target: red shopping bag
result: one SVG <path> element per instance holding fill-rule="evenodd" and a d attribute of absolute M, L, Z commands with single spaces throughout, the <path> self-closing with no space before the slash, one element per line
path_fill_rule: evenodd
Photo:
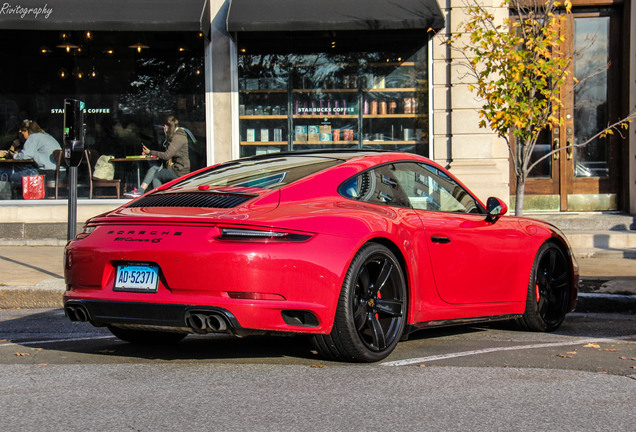
<path fill-rule="evenodd" d="M 44 175 L 37 175 L 35 176 L 28 176 L 22 177 L 23 199 L 43 199 L 45 196 L 45 190 Z"/>

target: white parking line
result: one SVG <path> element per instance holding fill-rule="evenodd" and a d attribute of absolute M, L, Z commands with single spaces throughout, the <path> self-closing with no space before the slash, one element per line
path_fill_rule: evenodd
<path fill-rule="evenodd" d="M 546 348 L 571 345 L 605 342 L 613 342 L 636 338 L 636 334 L 619 338 L 601 338 L 585 339 L 581 338 L 568 341 L 527 345 L 521 345 L 505 347 L 499 347 L 468 351 L 425 357 L 400 360 L 381 363 L 381 366 L 402 366 L 454 358 L 498 352 L 531 349 Z"/>
<path fill-rule="evenodd" d="M 8 343 L 0 344 L 0 347 L 16 345 L 33 345 L 49 343 L 64 342 L 68 342 L 88 340 L 95 340 L 102 339 L 115 338 L 115 336 L 96 336 L 98 337 L 92 336 L 94 337 L 70 338 L 50 339 L 46 340 L 34 341 L 27 341 L 21 342 L 17 341 Z"/>

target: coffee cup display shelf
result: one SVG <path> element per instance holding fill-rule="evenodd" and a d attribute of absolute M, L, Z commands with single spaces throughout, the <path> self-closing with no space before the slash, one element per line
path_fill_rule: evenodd
<path fill-rule="evenodd" d="M 359 127 L 359 91 L 355 88 L 296 88 L 292 89 L 293 99 L 292 113 L 293 133 L 293 147 L 301 149 L 319 146 L 345 146 L 349 147 L 358 145 Z"/>
<path fill-rule="evenodd" d="M 392 146 L 396 148 L 413 147 L 426 144 L 427 118 L 421 111 L 427 100 L 427 82 L 416 73 L 415 62 L 382 63 L 366 65 L 371 72 L 360 72 L 344 77 L 334 77 L 321 85 L 301 80 L 303 88 L 295 88 L 290 84 L 287 89 L 240 89 L 241 145 L 290 146 L 299 149 L 321 146 L 346 146 L 383 147 Z"/>
<path fill-rule="evenodd" d="M 426 68 L 424 64 L 411 61 L 401 62 L 372 63 L 367 65 L 366 73 L 363 77 L 360 100 L 361 114 L 362 144 L 366 147 L 381 147 L 392 146 L 399 149 L 413 148 L 427 143 L 427 116 L 423 114 L 421 108 L 427 106 L 428 96 L 427 92 L 428 82 L 425 76 Z"/>
<path fill-rule="evenodd" d="M 288 101 L 288 91 L 284 89 L 240 89 L 239 117 L 241 126 L 241 146 L 288 146 Z"/>

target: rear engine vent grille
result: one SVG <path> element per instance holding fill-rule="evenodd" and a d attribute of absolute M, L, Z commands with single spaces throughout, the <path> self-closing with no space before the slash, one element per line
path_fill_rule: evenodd
<path fill-rule="evenodd" d="M 146 196 L 130 204 L 128 207 L 196 207 L 219 208 L 233 208 L 255 197 L 257 195 L 220 194 L 215 193 L 179 193 L 175 194 L 155 194 Z"/>

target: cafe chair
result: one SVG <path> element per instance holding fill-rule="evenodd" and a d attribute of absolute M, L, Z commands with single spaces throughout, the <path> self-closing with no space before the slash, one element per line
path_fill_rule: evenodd
<path fill-rule="evenodd" d="M 95 149 L 85 149 L 85 156 L 89 171 L 89 198 L 114 198 L 121 199 L 121 183 L 120 179 L 113 179 L 111 180 L 94 177 L 93 174 L 97 161 L 100 155 Z M 94 195 L 94 191 L 98 188 L 114 188 L 115 195 Z"/>
<path fill-rule="evenodd" d="M 47 179 L 46 184 L 46 190 L 54 189 L 54 195 L 55 199 L 58 199 L 60 189 L 66 190 L 68 186 L 66 179 L 65 171 L 60 172 L 63 166 L 66 170 L 68 167 L 66 160 L 63 156 L 63 150 L 54 150 L 52 153 L 52 157 L 56 164 L 56 168 L 54 174 Z"/>

